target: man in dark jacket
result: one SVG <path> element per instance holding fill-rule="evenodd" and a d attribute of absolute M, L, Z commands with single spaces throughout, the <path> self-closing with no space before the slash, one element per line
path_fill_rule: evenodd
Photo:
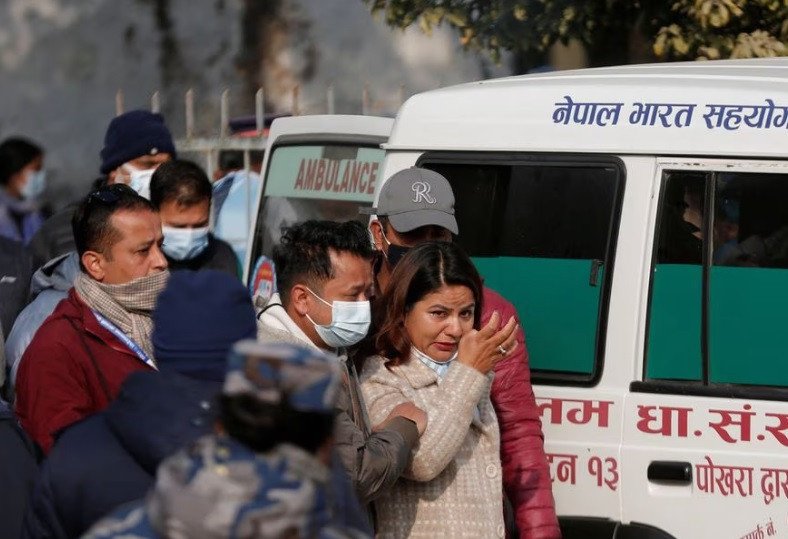
<path fill-rule="evenodd" d="M 0 332 L 7 338 L 10 333 L 15 320 L 17 316 L 27 303 L 30 280 L 33 271 L 31 256 L 21 243 L 5 238 L 0 236 Z M 0 388 L 5 380 L 5 365 L 0 361 Z"/>
<path fill-rule="evenodd" d="M 156 485 L 145 499 L 121 508 L 93 527 L 85 539 L 137 538 L 164 539 L 174 537 L 215 537 L 372 539 L 371 529 L 361 520 L 349 521 L 341 504 L 337 504 L 336 473 L 329 468 L 333 426 L 333 410 L 341 375 L 336 359 L 311 347 L 243 341 L 236 344 L 228 359 L 228 370 L 220 402 L 220 420 L 215 434 L 202 437 L 163 462 L 158 468 Z"/>
<path fill-rule="evenodd" d="M 0 537 L 7 538 L 19 538 L 27 502 L 36 480 L 38 472 L 34 447 L 32 443 L 18 424 L 10 408 L 4 402 L 0 401 L 0 447 L 2 447 L 2 456 L 0 460 Z"/>
<path fill-rule="evenodd" d="M 217 417 L 215 398 L 219 393 L 225 375 L 227 354 L 234 342 L 256 336 L 255 312 L 248 293 L 239 280 L 219 271 L 207 270 L 201 272 L 179 271 L 172 275 L 153 312 L 154 329 L 152 339 L 159 372 L 143 372 L 132 374 L 124 383 L 116 400 L 103 412 L 74 425 L 64 432 L 45 463 L 25 524 L 25 537 L 70 538 L 79 536 L 100 518 L 118 506 L 141 498 L 153 484 L 157 467 L 162 460 L 186 444 L 212 431 Z"/>
<path fill-rule="evenodd" d="M 531 384 L 527 350 L 522 326 L 518 326 L 518 346 L 510 356 L 496 364 L 491 399 L 496 411 L 501 431 L 501 458 L 505 491 L 514 510 L 516 523 L 522 539 L 556 539 L 561 537 L 554 506 L 549 469 L 544 449 L 540 415 Z M 382 292 L 387 288 L 392 269 L 408 249 L 425 241 L 452 241 L 452 235 L 459 232 L 454 214 L 454 197 L 449 181 L 434 171 L 414 167 L 394 174 L 382 187 L 376 208 L 361 210 L 373 213 L 378 217 L 369 224 L 374 244 L 381 255 L 375 266 L 376 291 Z M 517 315 L 515 307 L 494 291 L 484 287 L 481 325 L 488 323 L 495 310 L 499 312 L 503 321 Z"/>
<path fill-rule="evenodd" d="M 163 250 L 168 260 L 171 271 L 183 269 L 197 270 L 202 269 L 218 269 L 239 277 L 239 262 L 231 246 L 210 233 L 209 225 L 212 196 L 212 187 L 207 176 L 201 168 L 192 162 L 181 160 L 174 160 L 160 166 L 153 175 L 151 182 L 151 201 L 161 217 L 164 239 Z"/>
<path fill-rule="evenodd" d="M 339 358 L 343 369 L 343 390 L 339 396 L 336 409 L 335 447 L 349 474 L 359 498 L 366 504 L 391 486 L 400 476 L 409 461 L 411 451 L 426 427 L 426 413 L 411 403 L 406 403 L 394 409 L 387 420 L 374 428 L 369 422 L 360 390 L 356 368 L 347 358 L 346 348 L 359 342 L 367 333 L 370 321 L 368 292 L 372 284 L 371 258 L 372 252 L 366 232 L 358 222 L 307 221 L 284 230 L 280 244 L 274 250 L 273 258 L 276 266 L 279 294 L 275 294 L 258 316 L 258 339 L 265 342 L 286 342 L 334 352 Z"/>
<path fill-rule="evenodd" d="M 176 157 L 175 146 L 170 132 L 161 115 L 143 110 L 133 110 L 115 117 L 110 122 L 105 135 L 101 156 L 100 177 L 93 183 L 93 189 L 106 185 L 121 183 L 129 185 L 143 197 L 149 198 L 151 177 L 154 171 L 159 165 Z M 67 253 L 76 249 L 70 223 L 77 205 L 69 205 L 47 219 L 29 242 L 36 268 L 56 257 Z"/>
<path fill-rule="evenodd" d="M 127 375 L 134 371 L 155 369 L 151 339 L 153 323 L 150 316 L 157 298 L 168 278 L 167 261 L 160 249 L 162 238 L 160 219 L 149 203 L 126 185 L 111 185 L 93 192 L 81 203 L 72 222 L 81 268 L 74 287 L 40 328 L 20 361 L 16 383 L 15 410 L 23 427 L 47 454 L 59 430 L 106 407 L 115 396 Z"/>

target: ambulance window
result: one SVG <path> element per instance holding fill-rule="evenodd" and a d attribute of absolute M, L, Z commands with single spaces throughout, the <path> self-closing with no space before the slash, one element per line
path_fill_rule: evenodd
<path fill-rule="evenodd" d="M 606 302 L 618 197 L 622 180 L 618 167 L 610 163 L 524 162 L 512 163 L 512 158 L 482 163 L 430 162 L 429 158 L 419 165 L 438 171 L 449 179 L 455 194 L 457 219 L 460 232 L 457 241 L 465 246 L 489 287 L 499 293 L 516 307 L 525 331 L 530 363 L 535 379 L 543 381 L 558 380 L 591 383 L 599 373 L 597 359 L 601 357 L 606 315 Z"/>
<path fill-rule="evenodd" d="M 703 243 L 702 238 L 706 177 L 705 173 L 687 172 L 666 173 L 664 184 L 662 211 L 659 227 L 659 239 L 657 245 L 656 262 L 653 272 L 649 324 L 647 378 L 669 380 L 701 380 L 701 329 L 703 262 Z"/>
<path fill-rule="evenodd" d="M 788 227 L 788 174 L 718 172 L 708 173 L 667 172 L 664 178 L 662 210 L 652 285 L 647 353 L 646 378 L 664 380 L 696 380 L 705 385 L 725 384 L 788 386 L 788 343 L 784 337 L 784 328 L 788 326 Z"/>
<path fill-rule="evenodd" d="M 366 224 L 368 217 L 359 215 L 359 208 L 364 205 L 371 206 L 384 155 L 384 151 L 376 147 L 362 147 L 355 145 L 303 145 L 275 146 L 271 157 L 265 179 L 265 186 L 257 221 L 251 261 L 250 283 L 255 282 L 254 268 L 258 266 L 262 257 L 270 257 L 274 246 L 279 242 L 282 228 L 309 219 L 344 221 L 356 219 Z"/>

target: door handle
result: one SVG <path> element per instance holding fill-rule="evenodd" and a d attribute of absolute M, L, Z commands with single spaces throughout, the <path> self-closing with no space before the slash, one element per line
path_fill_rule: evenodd
<path fill-rule="evenodd" d="M 596 287 L 598 284 L 600 270 L 604 264 L 604 261 L 596 259 L 593 259 L 591 265 L 589 281 L 589 286 Z"/>
<path fill-rule="evenodd" d="M 690 484 L 692 481 L 692 466 L 690 462 L 674 461 L 652 461 L 649 465 L 647 472 L 647 477 L 649 481 L 665 481 L 677 483 L 683 483 Z"/>

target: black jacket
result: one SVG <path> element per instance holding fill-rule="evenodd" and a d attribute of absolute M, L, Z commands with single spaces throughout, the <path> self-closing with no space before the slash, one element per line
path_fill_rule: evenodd
<path fill-rule="evenodd" d="M 11 410 L 4 402 L 0 401 L 0 449 L 0 497 L 0 538 L 15 538 L 19 537 L 26 506 L 31 492 L 35 483 L 38 472 L 33 445 L 16 421 Z"/>
<path fill-rule="evenodd" d="M 6 337 L 9 335 L 15 318 L 27 303 L 33 271 L 33 264 L 30 253 L 22 244 L 0 236 L 0 329 Z M 3 373 L 0 371 L 0 385 L 3 379 Z"/>
<path fill-rule="evenodd" d="M 175 374 L 142 372 L 132 374 L 124 383 L 116 400 L 104 411 L 68 428 L 57 441 L 45 463 L 26 514 L 22 537 L 37 538 L 77 538 L 99 519 L 120 505 L 142 498 L 154 483 L 156 470 L 161 461 L 184 445 L 212 431 L 217 414 L 214 399 L 222 387 L 218 382 L 199 381 Z"/>
<path fill-rule="evenodd" d="M 237 277 L 240 277 L 240 266 L 237 258 L 231 246 L 226 242 L 210 234 L 208 246 L 201 254 L 193 259 L 180 261 L 167 257 L 170 271 L 183 270 L 190 270 L 195 271 L 205 269 L 213 269 L 227 272 Z"/>

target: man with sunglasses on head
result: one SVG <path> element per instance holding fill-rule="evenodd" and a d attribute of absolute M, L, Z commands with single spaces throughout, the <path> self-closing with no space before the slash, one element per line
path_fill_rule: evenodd
<path fill-rule="evenodd" d="M 123 381 L 131 372 L 156 369 L 151 340 L 152 325 L 151 312 L 168 279 L 167 261 L 160 248 L 163 240 L 160 219 L 150 202 L 125 185 L 117 184 L 102 187 L 88 195 L 77 209 L 71 222 L 81 268 L 73 287 L 38 331 L 21 360 L 17 376 L 15 410 L 23 427 L 44 452 L 48 453 L 58 432 L 67 426 L 105 408 L 116 395 Z"/>
<path fill-rule="evenodd" d="M 33 257 L 33 268 L 35 272 L 30 289 L 31 302 L 19 315 L 13 327 L 4 328 L 6 337 L 6 358 L 9 374 L 5 390 L 7 399 L 12 401 L 20 359 L 40 326 L 70 289 L 78 273 L 78 261 L 71 222 L 77 204 L 71 204 L 49 218 L 32 238 L 29 247 Z M 107 129 L 101 154 L 101 175 L 94 183 L 94 187 L 118 183 L 127 184 L 144 197 L 150 199 L 150 184 L 153 173 L 160 165 L 176 157 L 176 152 L 172 136 L 161 115 L 142 110 L 135 110 L 117 116 L 110 123 Z"/>

